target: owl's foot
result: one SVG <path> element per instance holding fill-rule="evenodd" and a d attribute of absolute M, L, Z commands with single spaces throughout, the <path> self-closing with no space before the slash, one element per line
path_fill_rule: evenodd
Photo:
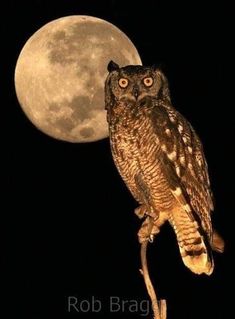
<path fill-rule="evenodd" d="M 142 224 L 140 229 L 138 233 L 138 240 L 140 244 L 146 241 L 148 241 L 153 242 L 154 236 L 160 232 L 160 231 L 159 227 L 155 224 L 154 223 L 154 219 L 151 217 L 149 216 L 148 215 Z"/>
<path fill-rule="evenodd" d="M 144 204 L 141 205 L 134 210 L 134 213 L 141 219 L 146 216 L 150 216 L 151 217 L 155 220 L 158 219 L 159 214 L 154 211 L 150 208 L 149 208 Z"/>
<path fill-rule="evenodd" d="M 147 209 L 146 205 L 143 204 L 141 205 L 134 210 L 134 212 L 141 220 L 146 214 L 147 216 Z"/>

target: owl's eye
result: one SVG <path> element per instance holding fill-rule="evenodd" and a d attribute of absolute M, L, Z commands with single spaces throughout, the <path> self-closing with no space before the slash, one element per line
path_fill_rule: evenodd
<path fill-rule="evenodd" d="M 118 82 L 120 87 L 122 88 L 126 88 L 127 87 L 129 82 L 128 81 L 126 78 L 120 78 Z"/>
<path fill-rule="evenodd" d="M 145 78 L 144 78 L 143 82 L 146 87 L 148 87 L 152 86 L 153 82 L 153 78 L 151 77 L 147 77 Z"/>

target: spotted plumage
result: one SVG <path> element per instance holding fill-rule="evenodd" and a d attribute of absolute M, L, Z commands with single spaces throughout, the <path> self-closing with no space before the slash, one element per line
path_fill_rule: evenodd
<path fill-rule="evenodd" d="M 213 203 L 207 166 L 201 142 L 189 122 L 172 106 L 166 77 L 160 70 L 154 67 L 128 66 L 120 68 L 112 60 L 108 67 L 109 72 L 105 87 L 105 100 L 110 134 L 111 148 L 114 161 L 121 176 L 134 197 L 140 205 L 135 211 L 138 216 L 145 219 L 138 234 L 140 242 L 153 238 L 159 231 L 161 226 L 165 221 L 169 221 L 175 231 L 181 255 L 185 265 L 197 274 L 205 273 L 209 275 L 213 270 L 213 259 L 209 249 L 213 244 L 213 237 L 217 238 L 217 250 L 223 250 L 222 239 L 213 233 L 211 222 L 211 212 L 213 208 Z"/>

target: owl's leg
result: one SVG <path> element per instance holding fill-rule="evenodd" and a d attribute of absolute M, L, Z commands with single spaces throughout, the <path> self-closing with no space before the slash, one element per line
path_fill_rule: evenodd
<path fill-rule="evenodd" d="M 169 218 L 169 216 L 167 212 L 161 211 L 157 216 L 157 217 L 153 219 L 154 227 L 160 230 L 160 228 Z"/>
<path fill-rule="evenodd" d="M 158 212 L 154 211 L 145 204 L 142 204 L 134 210 L 134 213 L 141 219 L 146 216 L 150 216 L 154 219 L 158 218 Z"/>
<path fill-rule="evenodd" d="M 141 205 L 134 210 L 134 213 L 141 219 L 145 216 L 147 215 L 147 208 L 145 204 L 143 204 Z"/>
<path fill-rule="evenodd" d="M 164 212 L 162 212 L 155 214 L 155 217 L 149 216 L 148 215 L 142 224 L 140 229 L 138 233 L 138 238 L 140 243 L 141 243 L 147 240 L 151 242 L 153 241 L 155 235 L 157 235 L 160 231 L 160 227 L 164 224 L 167 219 L 168 221 L 168 214 Z"/>
<path fill-rule="evenodd" d="M 142 224 L 140 229 L 138 233 L 138 237 L 139 243 L 144 243 L 142 242 L 148 241 L 152 242 L 155 235 L 159 233 L 160 231 L 159 227 L 154 223 L 154 218 L 150 217 L 152 216 L 147 216 L 143 223 Z"/>

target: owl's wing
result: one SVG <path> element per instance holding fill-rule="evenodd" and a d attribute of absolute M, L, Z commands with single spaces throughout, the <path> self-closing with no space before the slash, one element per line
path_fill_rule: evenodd
<path fill-rule="evenodd" d="M 162 167 L 165 172 L 165 175 L 171 185 L 173 193 L 182 204 L 190 204 L 190 207 L 199 219 L 204 230 L 210 237 L 212 233 L 210 216 L 213 205 L 212 195 L 208 173 L 208 169 L 201 142 L 199 138 L 192 127 L 186 119 L 170 105 L 158 105 L 152 113 L 152 118 L 154 129 L 161 145 L 161 159 L 163 163 Z"/>

